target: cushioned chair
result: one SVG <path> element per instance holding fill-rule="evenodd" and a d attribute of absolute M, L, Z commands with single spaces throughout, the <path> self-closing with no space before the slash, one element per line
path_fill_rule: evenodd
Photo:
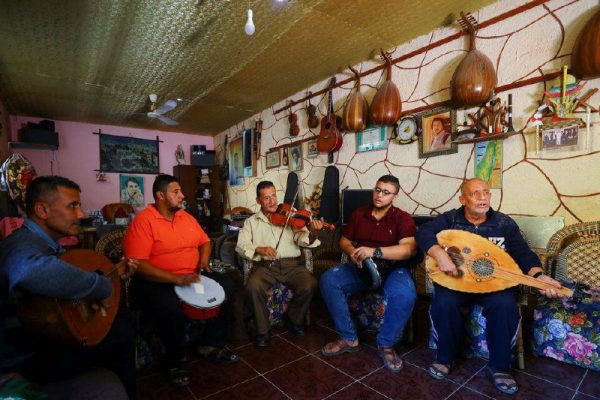
<path fill-rule="evenodd" d="M 282 283 L 277 282 L 268 293 L 267 307 L 269 312 L 269 318 L 272 325 L 279 326 L 283 324 L 283 316 L 287 310 L 287 306 L 293 295 L 293 291 Z M 311 249 L 306 248 L 302 248 L 302 253 L 304 257 L 306 268 L 311 272 L 313 272 L 313 259 Z M 244 286 L 246 285 L 252 269 L 254 264 L 251 260 L 243 259 Z M 309 314 L 307 314 L 307 325 L 309 322 Z"/>
<path fill-rule="evenodd" d="M 600 371 L 600 303 L 591 303 L 584 302 L 577 304 L 567 301 L 549 299 L 539 296 L 534 312 L 533 330 L 534 341 L 533 354 L 546 356 L 575 365 Z M 547 263 L 554 278 L 565 283 L 582 283 L 592 286 L 600 287 L 600 221 L 570 225 L 560 230 L 550 238 L 546 251 Z"/>

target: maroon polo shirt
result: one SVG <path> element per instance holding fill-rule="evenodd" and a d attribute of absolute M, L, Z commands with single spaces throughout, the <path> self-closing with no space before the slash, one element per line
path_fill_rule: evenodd
<path fill-rule="evenodd" d="M 415 224 L 410 214 L 396 207 L 392 206 L 378 222 L 372 215 L 372 205 L 357 208 L 352 214 L 348 224 L 343 230 L 342 235 L 349 240 L 356 243 L 356 247 L 364 246 L 369 247 L 385 247 L 397 245 L 400 240 L 407 237 L 413 237 L 415 232 Z"/>

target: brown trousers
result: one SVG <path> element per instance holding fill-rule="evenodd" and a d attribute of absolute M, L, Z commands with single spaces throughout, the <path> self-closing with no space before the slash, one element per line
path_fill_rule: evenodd
<path fill-rule="evenodd" d="M 265 335 L 270 329 L 269 314 L 267 308 L 267 292 L 276 282 L 280 282 L 289 287 L 293 292 L 293 297 L 287 308 L 287 315 L 291 322 L 297 325 L 305 324 L 306 317 L 312 297 L 318 286 L 317 281 L 311 272 L 306 269 L 303 259 L 299 258 L 279 259 L 272 263 L 268 261 L 255 262 L 246 286 L 245 310 L 244 312 L 246 320 L 254 319 L 256 327 L 256 334 Z"/>

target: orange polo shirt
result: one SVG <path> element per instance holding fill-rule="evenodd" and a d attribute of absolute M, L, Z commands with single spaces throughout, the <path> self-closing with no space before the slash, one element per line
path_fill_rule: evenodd
<path fill-rule="evenodd" d="M 195 273 L 199 262 L 199 247 L 210 240 L 198 223 L 191 215 L 182 210 L 176 212 L 173 221 L 169 221 L 163 217 L 153 205 L 148 205 L 144 210 L 137 214 L 127 230 L 123 243 L 125 255 L 129 258 L 148 260 L 152 265 L 175 274 L 188 274 Z"/>

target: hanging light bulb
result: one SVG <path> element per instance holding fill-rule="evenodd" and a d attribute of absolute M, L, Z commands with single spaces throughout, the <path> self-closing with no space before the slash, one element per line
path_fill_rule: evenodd
<path fill-rule="evenodd" d="M 246 34 L 250 36 L 255 32 L 255 26 L 253 22 L 253 13 L 252 9 L 249 8 L 247 12 L 248 17 L 244 29 Z"/>

